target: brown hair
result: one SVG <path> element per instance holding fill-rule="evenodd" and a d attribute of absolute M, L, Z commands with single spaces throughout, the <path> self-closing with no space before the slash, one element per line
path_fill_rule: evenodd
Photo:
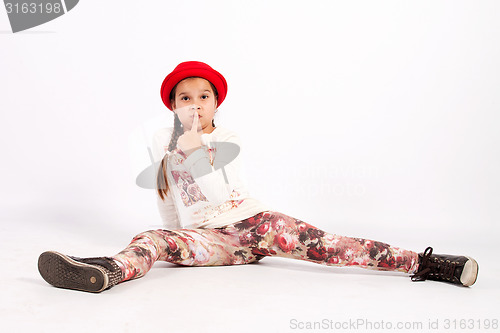
<path fill-rule="evenodd" d="M 156 180 L 157 188 L 157 192 L 163 201 L 167 195 L 169 188 L 168 184 L 166 166 L 168 155 L 165 155 L 162 160 L 159 167 L 157 174 Z M 182 124 L 177 114 L 174 112 L 174 127 L 170 142 L 168 148 L 169 153 L 176 148 L 178 139 L 184 132 Z M 194 78 L 198 78 L 194 76 L 183 79 L 178 82 L 172 89 L 169 96 L 172 106 L 175 99 L 176 89 L 179 83 L 187 79 Z M 218 93 L 216 88 L 208 79 L 216 100 L 218 97 Z M 212 126 L 215 127 L 214 121 L 212 118 Z"/>

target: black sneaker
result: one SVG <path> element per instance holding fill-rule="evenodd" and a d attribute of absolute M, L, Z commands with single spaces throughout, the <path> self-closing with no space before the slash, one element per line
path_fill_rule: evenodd
<path fill-rule="evenodd" d="M 86 258 L 82 258 L 67 256 L 54 251 L 48 251 L 41 254 L 38 260 L 38 268 L 40 273 L 44 280 L 55 287 L 78 290 L 97 293 L 110 288 L 118 283 L 122 280 L 122 273 L 119 267 L 113 259 L 108 257 Z"/>
<path fill-rule="evenodd" d="M 432 280 L 448 282 L 465 286 L 470 286 L 474 284 L 477 278 L 478 272 L 478 264 L 473 258 L 464 256 L 444 255 L 433 255 L 432 252 L 433 251 L 432 247 L 427 247 L 424 253 L 419 253 L 419 265 L 416 274 L 411 276 L 412 281 L 423 281 L 427 279 Z"/>

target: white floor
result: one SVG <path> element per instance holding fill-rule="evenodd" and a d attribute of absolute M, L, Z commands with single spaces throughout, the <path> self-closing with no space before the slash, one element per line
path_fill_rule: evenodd
<path fill-rule="evenodd" d="M 100 294 L 93 294 L 55 288 L 47 284 L 38 274 L 36 262 L 39 254 L 45 250 L 56 250 L 70 255 L 83 256 L 112 255 L 125 246 L 134 234 L 129 230 L 123 230 L 118 233 L 102 224 L 100 233 L 93 232 L 92 228 L 77 231 L 71 227 L 13 221 L 8 228 L 5 223 L 1 228 L 2 242 L 0 256 L 2 271 L 0 282 L 4 289 L 0 301 L 1 332 L 67 332 L 134 332 L 151 330 L 165 332 L 322 332 L 382 331 L 437 332 L 461 331 L 460 324 L 475 325 L 468 332 L 482 331 L 489 320 L 500 319 L 498 308 L 500 296 L 499 277 L 500 270 L 492 250 L 498 246 L 495 242 L 496 235 L 477 237 L 467 244 L 480 264 L 480 274 L 476 284 L 469 289 L 431 281 L 413 283 L 405 274 L 364 270 L 357 268 L 335 268 L 283 258 L 264 258 L 260 263 L 240 266 L 210 267 L 178 267 L 168 263 L 158 262 L 144 278 L 124 283 Z M 454 248 L 454 242 L 441 238 L 439 249 Z M 412 237 L 426 237 L 436 244 L 436 236 L 412 235 Z M 405 325 L 420 325 L 395 330 L 397 323 Z M 317 322 L 323 326 L 310 329 Z"/>

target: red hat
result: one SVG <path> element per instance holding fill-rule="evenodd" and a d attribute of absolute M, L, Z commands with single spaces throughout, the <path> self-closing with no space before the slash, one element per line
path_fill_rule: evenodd
<path fill-rule="evenodd" d="M 162 100 L 168 109 L 173 110 L 170 101 L 170 95 L 171 91 L 176 84 L 182 80 L 189 77 L 200 77 L 205 79 L 212 83 L 217 90 L 218 95 L 217 102 L 217 106 L 221 105 L 225 98 L 227 93 L 227 82 L 223 76 L 208 65 L 202 62 L 194 61 L 187 61 L 179 64 L 171 73 L 167 75 L 162 84 L 160 92 Z"/>

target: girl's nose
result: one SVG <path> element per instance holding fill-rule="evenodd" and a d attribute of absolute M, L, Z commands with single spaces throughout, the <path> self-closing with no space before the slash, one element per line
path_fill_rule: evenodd
<path fill-rule="evenodd" d="M 194 104 L 190 106 L 190 109 L 193 110 L 199 110 L 201 107 L 198 105 Z"/>

